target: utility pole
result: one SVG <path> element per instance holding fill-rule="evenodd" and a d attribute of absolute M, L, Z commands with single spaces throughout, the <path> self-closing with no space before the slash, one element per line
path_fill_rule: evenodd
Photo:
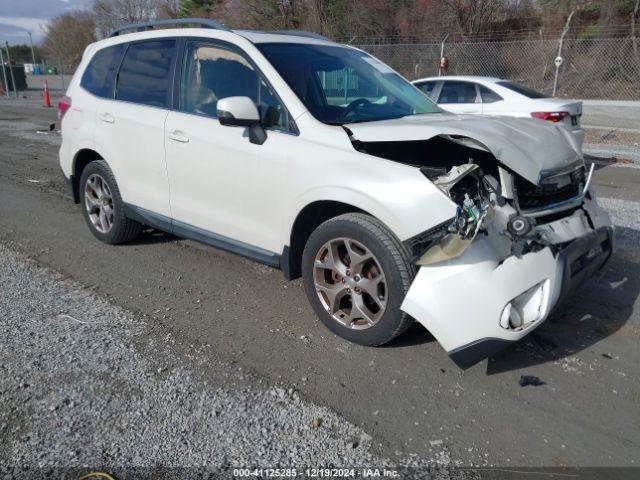
<path fill-rule="evenodd" d="M 30 31 L 27 31 L 30 41 L 30 46 L 32 59 L 32 63 L 35 67 L 36 63 L 34 51 L 33 43 L 32 39 L 32 35 Z"/>
<path fill-rule="evenodd" d="M 13 71 L 13 66 L 11 60 L 9 46 L 8 41 L 5 41 L 6 48 L 7 52 L 7 60 L 9 68 L 11 78 L 13 86 L 14 94 L 16 99 L 18 98 L 16 82 L 15 81 L 15 77 Z"/>
<path fill-rule="evenodd" d="M 8 83 L 7 79 L 6 70 L 4 62 L 3 53 L 2 47 L 0 45 L 0 62 L 2 66 L 3 78 L 4 80 L 5 94 L 8 98 L 10 96 Z"/>

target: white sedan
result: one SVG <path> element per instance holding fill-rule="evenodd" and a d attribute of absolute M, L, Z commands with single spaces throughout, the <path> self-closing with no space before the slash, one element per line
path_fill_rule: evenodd
<path fill-rule="evenodd" d="M 557 123 L 562 122 L 573 134 L 581 146 L 584 136 L 584 131 L 581 126 L 582 102 L 562 99 L 549 96 L 511 81 L 497 78 L 477 76 L 446 76 L 417 79 L 411 82 L 444 110 L 460 114 L 476 114 L 521 117 L 532 117 Z"/>

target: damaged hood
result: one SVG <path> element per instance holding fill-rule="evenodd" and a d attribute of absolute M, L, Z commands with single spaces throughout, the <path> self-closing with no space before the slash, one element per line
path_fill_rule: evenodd
<path fill-rule="evenodd" d="M 442 113 L 409 116 L 397 119 L 362 123 L 346 124 L 345 128 L 352 132 L 352 139 L 364 142 L 379 142 L 428 140 L 436 136 L 467 137 L 480 143 L 503 164 L 534 184 L 538 184 L 541 176 L 546 172 L 566 169 L 582 161 L 582 154 L 572 134 L 563 126 L 535 119 L 479 116 L 475 115 L 457 115 Z"/>

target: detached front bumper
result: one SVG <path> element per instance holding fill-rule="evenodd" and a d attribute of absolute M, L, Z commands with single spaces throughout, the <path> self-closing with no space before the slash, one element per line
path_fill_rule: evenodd
<path fill-rule="evenodd" d="M 436 264 L 421 267 L 401 307 L 405 311 L 428 329 L 459 367 L 467 368 L 525 336 L 544 321 L 555 306 L 587 278 L 604 265 L 611 255 L 613 242 L 613 227 L 604 225 L 576 238 L 554 253 L 550 247 L 518 257 L 512 256 L 505 258 L 498 253 L 500 249 L 490 237 L 478 237 L 460 257 Z M 518 304 L 526 314 L 522 325 L 518 328 L 505 327 L 505 310 L 509 304 Z"/>

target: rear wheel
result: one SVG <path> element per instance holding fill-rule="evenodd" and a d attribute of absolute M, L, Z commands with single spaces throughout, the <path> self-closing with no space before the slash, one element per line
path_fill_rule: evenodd
<path fill-rule="evenodd" d="M 381 345 L 391 340 L 406 330 L 413 320 L 399 309 L 415 274 L 406 248 L 381 222 L 366 214 L 350 213 L 326 221 L 311 234 L 304 251 L 302 268 L 306 294 L 315 311 L 324 324 L 335 333 L 353 342 L 365 345 Z"/>
<path fill-rule="evenodd" d="M 89 228 L 95 237 L 108 244 L 117 244 L 132 240 L 139 234 L 142 228 L 141 224 L 126 217 L 124 213 L 124 205 L 116 182 L 112 172 L 104 160 L 97 160 L 88 164 L 83 170 L 80 181 L 82 210 L 85 219 Z"/>

